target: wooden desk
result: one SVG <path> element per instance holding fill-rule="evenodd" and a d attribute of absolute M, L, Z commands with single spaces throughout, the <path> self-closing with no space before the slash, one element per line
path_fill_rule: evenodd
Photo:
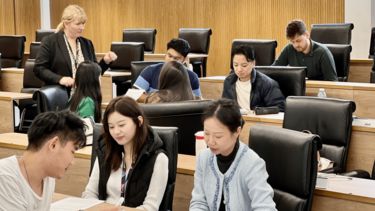
<path fill-rule="evenodd" d="M 80 197 L 88 181 L 88 176 L 90 165 L 91 147 L 85 147 L 84 149 L 78 150 L 75 154 L 75 160 L 74 165 L 69 168 L 64 177 L 60 180 L 56 180 L 56 192 L 74 196 Z M 193 184 L 196 161 L 194 156 L 179 154 L 178 157 L 176 184 L 174 196 L 173 210 L 188 210 L 191 197 L 191 192 L 193 188 Z M 362 196 L 358 196 L 354 194 L 350 195 L 343 193 L 338 194 L 332 193 L 332 190 L 321 190 L 316 192 L 314 198 L 314 210 L 331 210 L 326 208 L 329 204 L 333 205 L 335 203 L 345 203 L 349 207 L 355 206 L 359 208 L 353 210 L 369 210 L 374 209 L 374 199 L 370 198 L 368 203 L 364 204 L 363 200 L 365 200 Z M 11 133 L 0 134 L 0 158 L 6 157 L 14 154 L 21 155 L 27 144 L 27 134 Z M 269 120 L 265 118 L 259 117 L 260 121 L 275 121 L 268 117 Z M 361 209 L 368 205 L 371 209 Z M 343 208 L 342 210 L 347 210 L 347 208 Z"/>
<path fill-rule="evenodd" d="M 90 211 L 106 210 L 112 208 L 112 209 L 116 207 L 116 206 L 106 203 L 102 203 L 95 206 L 91 207 L 88 209 L 85 210 Z M 59 193 L 54 193 L 52 201 L 55 202 L 62 199 L 69 197 L 71 196 Z M 140 211 L 140 209 L 133 208 L 129 207 L 124 207 L 126 211 Z"/>
<path fill-rule="evenodd" d="M 163 53 L 155 53 L 153 54 L 144 54 L 144 60 L 147 61 L 164 61 L 165 59 L 165 55 L 167 54 Z M 208 56 L 207 54 L 203 54 L 189 53 L 187 57 L 189 58 L 187 59 L 200 58 L 207 58 Z"/>
<path fill-rule="evenodd" d="M 342 176 L 325 174 L 321 176 L 318 175 L 317 182 L 318 185 L 322 180 L 323 181 L 328 184 L 323 188 L 317 187 L 314 194 L 314 198 L 313 209 L 318 210 L 324 209 L 325 210 L 374 210 L 375 202 L 375 180 L 370 180 L 355 178 L 346 177 Z"/>
<path fill-rule="evenodd" d="M 102 75 L 101 80 L 101 86 L 102 98 L 102 102 L 109 102 L 116 96 L 115 89 L 116 91 L 116 86 L 113 82 L 113 77 L 125 76 L 129 76 L 132 74 L 129 72 L 123 72 L 111 71 L 107 71 Z"/>
<path fill-rule="evenodd" d="M 369 83 L 370 81 L 370 75 L 373 63 L 373 60 L 371 59 L 351 59 L 349 68 L 349 72 L 348 81 L 353 82 L 360 82 Z"/>
<path fill-rule="evenodd" d="M 1 121 L 0 128 L 0 133 L 13 132 L 14 132 L 14 102 L 12 101 L 23 99 L 30 99 L 32 98 L 32 94 L 21 93 L 15 92 L 6 92 L 0 91 L 0 123 Z"/>
<path fill-rule="evenodd" d="M 1 70 L 0 87 L 1 91 L 18 92 L 20 92 L 23 87 L 23 75 L 24 69 L 22 68 L 2 68 Z"/>
<path fill-rule="evenodd" d="M 333 180 L 328 189 L 316 189 L 314 193 L 313 204 L 313 210 L 320 211 L 328 211 L 335 210 L 350 211 L 354 210 L 369 211 L 375 209 L 375 180 L 367 180 L 352 178 L 354 179 L 341 179 Z M 195 164 L 196 160 L 195 156 L 185 155 L 179 154 L 178 159 L 177 179 L 175 192 L 174 201 L 179 201 L 181 206 L 189 203 L 191 199 L 191 194 L 194 184 L 194 180 Z M 188 210 L 188 206 L 182 206 L 177 210 Z"/>
<path fill-rule="evenodd" d="M 1 73 L 0 86 L 1 91 L 16 92 L 20 92 L 23 86 L 23 77 L 24 69 L 22 68 L 3 68 Z M 101 77 L 101 83 L 102 101 L 105 102 L 109 102 L 114 97 L 114 93 L 113 91 L 115 88 L 113 83 L 112 82 L 112 78 L 118 76 L 129 76 L 132 74 L 129 72 L 122 72 L 106 71 Z M 9 132 L 11 131 L 6 131 Z"/>
<path fill-rule="evenodd" d="M 62 179 L 56 180 L 56 186 L 55 191 L 61 193 L 74 196 L 80 197 L 85 188 L 88 181 L 91 161 L 91 153 L 92 147 L 88 146 L 75 152 L 75 157 L 74 164 L 69 167 Z M 28 141 L 26 134 L 16 133 L 4 133 L 0 135 L 0 158 L 9 157 L 7 156 L 16 155 L 21 156 L 26 148 Z"/>
<path fill-rule="evenodd" d="M 154 53 L 150 54 L 146 53 L 144 55 L 144 61 L 164 61 L 165 59 L 165 53 Z M 201 54 L 193 53 L 189 53 L 187 57 L 189 58 L 187 59 L 198 58 L 206 58 L 209 56 L 206 54 Z M 99 61 L 104 57 L 105 53 L 96 53 L 97 60 Z"/>
<path fill-rule="evenodd" d="M 373 99 L 375 95 L 375 84 L 366 83 L 344 82 L 318 81 L 307 80 L 306 83 L 306 95 L 311 96 L 317 96 L 319 88 L 324 88 L 326 92 L 328 97 L 345 99 L 349 100 L 353 100 L 356 104 L 356 110 L 354 115 L 361 117 L 368 118 L 375 118 L 375 100 Z M 217 99 L 221 98 L 223 87 L 223 82 L 226 76 L 214 76 L 212 77 L 200 78 L 200 85 L 203 98 L 208 99 Z"/>

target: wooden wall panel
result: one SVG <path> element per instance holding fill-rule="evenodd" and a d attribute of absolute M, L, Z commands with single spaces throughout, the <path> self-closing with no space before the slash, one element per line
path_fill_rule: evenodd
<path fill-rule="evenodd" d="M 0 0 L 0 34 L 5 35 L 12 35 L 15 33 L 14 14 L 14 5 L 13 0 Z"/>
<path fill-rule="evenodd" d="M 40 28 L 40 0 L 14 0 L 15 2 L 15 20 L 16 24 L 15 29 L 15 34 L 20 35 L 26 35 L 25 51 L 29 51 L 30 43 L 35 40 L 35 31 Z"/>
<path fill-rule="evenodd" d="M 287 43 L 285 36 L 285 27 L 290 20 L 296 18 L 303 19 L 309 27 L 312 23 L 331 23 L 344 21 L 344 0 L 265 0 L 261 1 L 251 0 L 134 0 L 114 0 L 110 1 L 92 0 L 56 0 L 51 2 L 51 22 L 53 28 L 59 23 L 62 10 L 69 4 L 75 3 L 82 6 L 86 11 L 89 19 L 87 23 L 84 35 L 93 41 L 97 52 L 104 52 L 109 50 L 111 41 L 121 41 L 123 29 L 133 27 L 153 27 L 157 29 L 156 54 L 165 52 L 166 43 L 173 37 L 177 37 L 179 27 L 211 27 L 213 32 L 208 62 L 208 75 L 225 75 L 229 67 L 231 42 L 236 38 L 275 39 L 278 41 L 277 55 Z"/>

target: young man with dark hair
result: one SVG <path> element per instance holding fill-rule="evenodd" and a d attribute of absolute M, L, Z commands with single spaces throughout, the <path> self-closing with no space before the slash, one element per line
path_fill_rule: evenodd
<path fill-rule="evenodd" d="M 310 39 L 310 36 L 303 21 L 299 20 L 292 20 L 288 25 L 286 29 L 286 33 L 287 39 L 291 42 L 283 49 L 278 58 L 273 65 L 280 66 L 284 66 L 288 65 L 293 66 L 307 66 L 307 78 L 313 80 L 337 81 L 338 80 L 336 71 L 335 67 L 335 63 L 332 55 L 328 48 L 322 44 L 314 41 Z"/>
<path fill-rule="evenodd" d="M 252 48 L 244 45 L 241 45 L 234 48 L 231 53 L 233 69 L 235 71 L 225 78 L 222 96 L 224 98 L 235 100 L 242 109 L 248 110 L 253 110 L 257 107 L 265 107 L 278 106 L 282 112 L 284 108 L 285 99 L 281 91 L 277 82 L 265 75 L 255 70 L 255 55 Z"/>
<path fill-rule="evenodd" d="M 144 69 L 139 76 L 135 82 L 134 85 L 136 88 L 145 90 L 147 94 L 158 90 L 158 85 L 160 72 L 163 65 L 163 63 L 158 63 L 160 64 L 151 65 Z M 165 57 L 165 62 L 172 61 L 177 61 L 183 63 L 187 63 L 187 56 L 190 50 L 190 46 L 188 42 L 183 39 L 178 38 L 176 39 L 172 39 L 167 45 L 167 51 Z M 201 97 L 201 93 L 199 84 L 199 80 L 197 74 L 192 71 L 188 71 L 189 78 L 193 93 L 197 97 Z"/>
<path fill-rule="evenodd" d="M 84 122 L 77 116 L 69 111 L 62 111 L 60 112 L 46 112 L 38 115 L 34 120 L 28 132 L 28 145 L 26 150 L 21 157 L 13 156 L 6 158 L 0 160 L 0 210 L 49 210 L 55 188 L 55 178 L 61 178 L 65 173 L 67 169 L 73 162 L 74 154 L 76 150 L 85 146 L 86 138 L 84 131 Z"/>

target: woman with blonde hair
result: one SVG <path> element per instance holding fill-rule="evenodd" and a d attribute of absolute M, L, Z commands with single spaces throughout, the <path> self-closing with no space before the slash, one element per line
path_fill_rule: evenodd
<path fill-rule="evenodd" d="M 87 19 L 85 11 L 79 5 L 69 5 L 64 9 L 60 24 L 57 26 L 56 33 L 49 36 L 43 39 L 41 48 L 36 58 L 34 72 L 47 85 L 52 85 L 59 84 L 68 88 L 70 93 L 70 88 L 74 86 L 74 80 L 76 71 L 80 63 L 86 60 L 97 62 L 93 44 L 90 40 L 81 36 L 85 27 Z M 117 59 L 117 55 L 112 52 L 107 52 L 99 63 L 103 73 L 107 69 L 109 63 Z"/>
<path fill-rule="evenodd" d="M 194 100 L 194 96 L 192 92 L 188 74 L 187 69 L 182 63 L 175 61 L 171 61 L 164 64 L 161 70 L 159 78 L 159 87 L 158 91 L 151 93 L 146 99 L 146 103 L 155 103 L 170 102 L 190 100 Z"/>

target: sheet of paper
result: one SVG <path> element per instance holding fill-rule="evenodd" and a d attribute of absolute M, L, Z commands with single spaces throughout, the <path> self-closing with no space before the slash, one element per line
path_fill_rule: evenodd
<path fill-rule="evenodd" d="M 125 95 L 126 96 L 133 98 L 131 99 L 137 100 L 144 92 L 145 91 L 141 89 L 137 89 L 131 88 L 130 90 L 129 88 Z"/>
<path fill-rule="evenodd" d="M 103 201 L 95 199 L 89 199 L 74 197 L 68 197 L 61 200 L 52 203 L 50 211 L 71 211 L 84 210 L 99 204 L 102 203 L 103 203 Z"/>

